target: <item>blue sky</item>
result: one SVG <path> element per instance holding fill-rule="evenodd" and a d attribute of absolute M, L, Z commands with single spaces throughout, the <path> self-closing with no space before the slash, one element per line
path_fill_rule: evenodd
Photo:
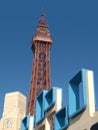
<path fill-rule="evenodd" d="M 83 68 L 89 69 L 94 71 L 95 83 L 95 87 L 96 107 L 98 107 L 98 78 L 97 80 L 98 74 L 98 34 L 98 0 L 91 1 L 93 0 L 61 0 L 63 1 L 57 0 L 28 0 L 30 1 L 24 0 L 15 0 L 17 1 L 9 0 L 1 0 L 0 3 L 0 116 L 1 118 L 3 108 L 4 96 L 7 92 L 19 91 L 23 93 L 24 95 L 28 96 L 29 92 L 31 75 L 33 56 L 31 49 L 31 40 L 39 21 L 41 13 L 44 11 L 46 16 L 47 21 L 51 34 L 53 38 L 53 43 L 51 51 L 51 78 L 52 86 L 55 86 L 63 88 L 63 94 L 64 104 L 67 104 L 68 98 L 67 100 L 68 93 L 68 89 L 67 91 L 69 81 L 77 72 Z"/>

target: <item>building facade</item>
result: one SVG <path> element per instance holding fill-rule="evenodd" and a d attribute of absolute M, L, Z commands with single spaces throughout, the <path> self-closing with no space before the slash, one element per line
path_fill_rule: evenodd
<path fill-rule="evenodd" d="M 49 90 L 44 90 L 37 96 L 36 103 L 36 115 L 34 116 L 28 115 L 23 119 L 22 124 L 22 130 L 52 130 L 50 120 L 51 116 L 53 116 L 54 120 L 54 130 L 98 130 L 98 110 L 95 109 L 95 104 L 94 85 L 94 80 L 93 71 L 84 69 L 82 69 L 77 73 L 73 77 L 68 83 L 68 98 L 69 100 L 67 105 L 66 106 L 62 105 L 62 100 L 63 100 L 64 103 L 66 99 L 62 99 L 62 94 L 62 89 L 57 87 L 53 87 Z"/>
<path fill-rule="evenodd" d="M 2 117 L 0 123 L 0 128 L 1 126 L 0 130 L 21 130 L 21 121 L 24 117 L 26 113 L 26 97 L 24 95 L 19 92 L 11 92 L 13 93 L 8 93 L 5 95 L 4 108 Z"/>

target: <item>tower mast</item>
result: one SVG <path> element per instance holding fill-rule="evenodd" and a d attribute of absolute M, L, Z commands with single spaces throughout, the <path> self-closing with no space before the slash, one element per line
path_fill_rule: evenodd
<path fill-rule="evenodd" d="M 32 75 L 31 79 L 30 92 L 28 102 L 27 114 L 35 115 L 35 111 L 36 97 L 40 92 L 42 90 L 47 90 L 51 88 L 50 75 L 50 49 L 52 45 L 52 40 L 49 29 L 46 23 L 46 19 L 44 18 L 44 14 L 42 14 L 40 19 L 39 24 L 35 33 L 32 39 L 32 48 L 31 46 L 34 55 L 33 62 Z"/>

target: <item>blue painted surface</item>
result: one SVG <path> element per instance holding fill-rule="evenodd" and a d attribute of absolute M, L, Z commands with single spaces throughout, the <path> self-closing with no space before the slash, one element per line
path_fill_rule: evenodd
<path fill-rule="evenodd" d="M 22 130 L 27 130 L 29 128 L 30 122 L 30 118 L 34 118 L 34 116 L 28 115 L 22 120 L 21 129 Z M 32 129 L 34 126 L 34 124 L 32 124 Z"/>
<path fill-rule="evenodd" d="M 55 114 L 54 121 L 54 129 L 57 130 L 62 130 L 66 129 L 69 125 L 68 114 L 68 107 L 65 107 L 61 109 Z"/>
<path fill-rule="evenodd" d="M 36 103 L 36 116 L 35 121 L 37 125 L 39 123 L 44 119 L 45 115 L 44 111 L 45 107 L 45 95 L 47 92 L 48 91 L 45 90 L 41 91 L 41 93 L 37 96 Z"/>
<path fill-rule="evenodd" d="M 53 88 L 49 90 L 45 96 L 45 111 L 48 111 L 56 102 L 56 92 L 57 88 L 55 87 L 53 87 Z"/>
<path fill-rule="evenodd" d="M 69 117 L 71 118 L 75 116 L 81 112 L 84 111 L 87 105 L 86 92 L 86 71 L 88 70 L 83 69 L 79 72 L 70 80 L 69 85 Z M 81 82 L 82 84 L 82 90 L 81 90 L 83 94 L 83 95 L 82 99 L 80 99 L 80 95 L 79 86 Z M 80 100 L 82 100 L 83 100 L 82 105 L 80 105 Z"/>

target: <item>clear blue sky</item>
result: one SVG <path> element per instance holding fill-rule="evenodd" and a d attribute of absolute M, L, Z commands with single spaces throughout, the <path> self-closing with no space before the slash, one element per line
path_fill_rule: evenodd
<path fill-rule="evenodd" d="M 98 93 L 97 95 L 98 89 L 98 0 L 40 0 L 15 0 L 17 1 L 9 0 L 0 0 L 0 116 L 1 118 L 3 108 L 4 96 L 7 92 L 19 91 L 23 93 L 24 95 L 28 96 L 29 92 L 31 75 L 33 56 L 30 48 L 31 46 L 31 40 L 39 21 L 41 13 L 44 9 L 46 15 L 47 23 L 50 29 L 53 40 L 53 45 L 51 51 L 51 74 L 52 86 L 55 86 L 63 88 L 63 92 L 64 104 L 67 104 L 67 94 L 68 82 L 77 72 L 83 68 L 89 69 L 94 71 L 95 81 L 96 101 L 96 105 L 98 108 Z"/>

